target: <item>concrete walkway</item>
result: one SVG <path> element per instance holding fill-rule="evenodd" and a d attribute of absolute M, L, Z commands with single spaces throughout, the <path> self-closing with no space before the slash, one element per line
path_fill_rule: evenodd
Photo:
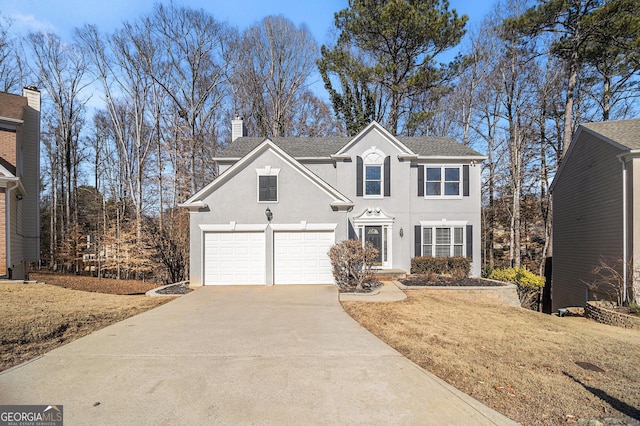
<path fill-rule="evenodd" d="M 126 424 L 130 425 L 219 424 L 296 424 L 509 425 L 514 423 L 421 369 L 359 326 L 339 306 L 336 286 L 262 286 L 256 287 L 211 287 L 200 289 L 160 307 L 101 330 L 48 353 L 43 357 L 0 374 L 0 404 L 56 404 L 64 406 L 65 425 Z"/>

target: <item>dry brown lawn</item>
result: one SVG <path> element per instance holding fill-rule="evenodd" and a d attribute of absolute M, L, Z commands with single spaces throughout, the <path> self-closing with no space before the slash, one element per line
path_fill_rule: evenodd
<path fill-rule="evenodd" d="M 30 273 L 30 279 L 32 280 L 70 289 L 101 293 L 127 295 L 142 294 L 154 288 L 160 287 L 162 284 L 132 280 L 119 280 L 103 278 L 100 279 L 92 277 L 76 275 L 68 275 L 53 273 L 39 272 L 37 273 Z"/>
<path fill-rule="evenodd" d="M 560 318 L 522 309 L 436 297 L 420 290 L 409 290 L 405 301 L 390 303 L 342 302 L 346 311 L 367 329 L 417 364 L 461 390 L 523 425 L 583 424 L 591 418 L 611 424 L 640 424 L 640 331 L 623 329 L 600 324 L 580 317 Z M 594 371 L 581 367 L 576 363 L 589 363 L 605 371 Z"/>
<path fill-rule="evenodd" d="M 46 284 L 0 284 L 0 371 L 4 370 L 45 353 L 59 346 L 104 327 L 165 303 L 174 298 L 116 295 L 74 290 Z M 67 287 L 82 287 L 78 283 L 67 277 Z"/>

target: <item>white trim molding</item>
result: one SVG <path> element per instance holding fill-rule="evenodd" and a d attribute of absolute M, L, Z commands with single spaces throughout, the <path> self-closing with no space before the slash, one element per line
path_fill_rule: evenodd
<path fill-rule="evenodd" d="M 228 224 L 200 224 L 199 227 L 202 232 L 250 232 L 265 231 L 267 227 L 267 224 L 238 224 L 235 222 L 231 222 Z"/>
<path fill-rule="evenodd" d="M 338 223 L 308 223 L 305 221 L 299 223 L 287 224 L 271 224 L 270 226 L 272 230 L 276 232 L 281 231 L 334 231 L 337 227 Z"/>

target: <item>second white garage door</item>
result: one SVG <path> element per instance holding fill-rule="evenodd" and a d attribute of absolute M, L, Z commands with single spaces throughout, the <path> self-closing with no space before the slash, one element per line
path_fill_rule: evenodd
<path fill-rule="evenodd" d="M 333 231 L 279 231 L 274 233 L 274 284 L 330 284 L 334 283 L 328 252 L 335 242 L 335 236 Z"/>

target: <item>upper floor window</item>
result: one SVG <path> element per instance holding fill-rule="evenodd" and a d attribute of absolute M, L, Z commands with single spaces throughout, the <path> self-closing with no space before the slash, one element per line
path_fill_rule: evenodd
<path fill-rule="evenodd" d="M 374 195 L 379 196 L 383 194 L 381 193 L 382 187 L 382 167 L 379 165 L 365 165 L 365 183 L 364 181 L 365 188 L 364 195 Z"/>
<path fill-rule="evenodd" d="M 418 168 L 418 195 L 430 198 L 458 198 L 469 195 L 469 165 L 420 165 Z"/>
<path fill-rule="evenodd" d="M 364 152 L 362 157 L 357 156 L 356 173 L 356 195 L 373 198 L 390 196 L 390 176 L 391 172 L 390 168 L 390 156 L 386 156 L 374 147 Z"/>
<path fill-rule="evenodd" d="M 280 169 L 276 169 L 268 166 L 262 169 L 256 169 L 258 176 L 258 202 L 278 202 L 278 176 Z"/>
<path fill-rule="evenodd" d="M 270 201 L 274 202 L 277 201 L 277 176 L 259 176 L 259 201 L 262 202 Z"/>
<path fill-rule="evenodd" d="M 461 175 L 460 171 L 460 167 L 426 167 L 426 185 L 425 196 L 460 196 L 460 179 Z"/>

